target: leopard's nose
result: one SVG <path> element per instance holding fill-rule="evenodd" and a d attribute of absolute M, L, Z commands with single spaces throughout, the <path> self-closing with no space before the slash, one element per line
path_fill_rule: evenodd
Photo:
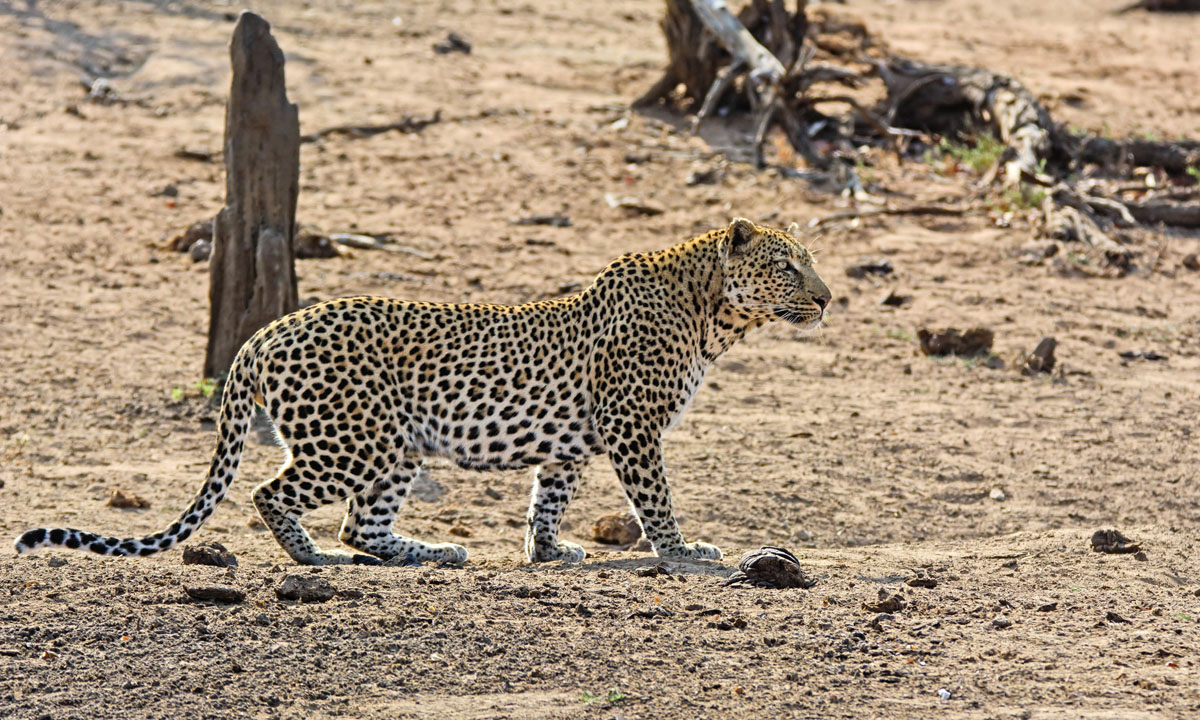
<path fill-rule="evenodd" d="M 831 294 L 827 292 L 813 297 L 813 301 L 824 311 L 826 307 L 831 300 Z"/>

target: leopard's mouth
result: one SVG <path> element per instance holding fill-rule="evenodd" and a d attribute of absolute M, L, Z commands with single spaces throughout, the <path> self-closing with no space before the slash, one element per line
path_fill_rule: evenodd
<path fill-rule="evenodd" d="M 808 309 L 798 310 L 787 308 L 777 308 L 773 311 L 775 316 L 784 320 L 795 326 L 805 330 L 810 330 L 814 329 L 820 325 L 823 319 L 824 313 L 821 309 Z"/>

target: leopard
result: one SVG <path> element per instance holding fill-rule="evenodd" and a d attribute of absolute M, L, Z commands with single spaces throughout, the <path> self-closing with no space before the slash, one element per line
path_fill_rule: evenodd
<path fill-rule="evenodd" d="M 584 560 L 584 547 L 558 538 L 564 513 L 580 486 L 582 473 L 590 458 L 606 454 L 651 550 L 660 557 L 720 560 L 723 552 L 713 544 L 683 539 L 664 468 L 663 437 L 678 423 L 716 360 L 749 332 L 777 319 L 809 331 L 825 322 L 831 297 L 794 222 L 785 230 L 740 219 L 664 250 L 623 255 L 604 268 L 589 286 L 570 296 L 515 305 L 413 302 L 375 296 L 346 297 L 314 304 L 278 319 L 256 332 L 240 349 L 225 380 L 213 455 L 204 483 L 173 525 L 146 537 L 123 539 L 67 528 L 29 530 L 15 539 L 17 553 L 45 547 L 76 549 L 111 556 L 148 556 L 168 550 L 190 537 L 211 515 L 234 481 L 256 412 L 268 416 L 285 455 L 278 474 L 252 489 L 252 503 L 280 546 L 297 563 L 306 565 L 464 563 L 468 552 L 461 544 L 424 542 L 396 533 L 393 522 L 429 458 L 446 458 L 464 469 L 480 471 L 534 467 L 523 551 L 529 563 Z M 350 549 L 320 549 L 300 522 L 306 513 L 337 501 L 347 504 L 338 539 Z"/>

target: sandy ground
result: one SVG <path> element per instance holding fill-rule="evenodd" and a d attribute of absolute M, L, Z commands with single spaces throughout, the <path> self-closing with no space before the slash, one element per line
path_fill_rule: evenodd
<path fill-rule="evenodd" d="M 607 463 L 593 462 L 563 534 L 592 553 L 582 566 L 523 566 L 520 553 L 529 479 L 525 473 L 472 474 L 440 463 L 398 522 L 407 534 L 469 546 L 466 568 L 295 568 L 256 520 L 247 489 L 279 464 L 277 449 L 253 445 L 232 494 L 196 538 L 222 542 L 241 559 L 236 571 L 181 565 L 181 552 L 128 561 L 63 554 L 0 557 L 0 717 L 704 718 L 719 717 L 974 718 L 1184 718 L 1200 713 L 1199 453 L 1194 435 L 1200 408 L 1200 274 L 1180 266 L 1200 237 L 1178 232 L 1136 236 L 1137 271 L 1117 280 L 1095 272 L 1094 259 L 1069 247 L 1041 264 L 1018 262 L 1036 232 L 1020 215 L 1004 228 L 983 211 L 960 218 L 874 218 L 829 225 L 810 239 L 837 300 L 827 328 L 814 335 L 769 325 L 722 358 L 665 451 L 685 534 L 723 547 L 725 563 L 676 563 L 602 546 L 590 537 L 593 520 L 625 506 Z M 740 215 L 780 225 L 836 213 L 846 201 L 822 188 L 721 158 L 732 131 L 688 138 L 666 114 L 630 115 L 623 107 L 653 82 L 665 57 L 656 2 L 313 2 L 252 4 L 274 24 L 303 131 L 442 111 L 443 121 L 420 132 L 303 145 L 299 221 L 330 231 L 385 232 L 426 257 L 357 251 L 335 259 L 298 261 L 302 299 L 369 293 L 424 300 L 518 302 L 567 293 L 618 254 L 667 246 Z M 201 483 L 214 437 L 198 384 L 207 327 L 207 266 L 163 248 L 170 237 L 222 205 L 222 166 L 176 157 L 179 148 L 220 149 L 233 7 L 222 3 L 0 3 L 0 247 L 0 536 L 62 524 L 131 537 L 166 527 Z M 1121 2 L 861 2 L 850 6 L 897 50 L 929 60 L 981 64 L 1018 76 L 1070 124 L 1103 132 L 1200 136 L 1200 17 L 1110 14 Z M 730 589 L 721 585 L 741 552 L 767 543 L 790 546 L 817 584 L 809 590 Z M 992 327 L 1003 366 L 921 357 L 914 336 L 921 327 Z M 967 197 L 970 179 L 880 160 L 873 182 L 897 202 Z M 286 574 L 316 574 L 341 592 L 327 603 L 293 604 L 274 595 Z M 1059 372 L 1024 378 L 1016 362 L 1047 334 L 1059 340 Z M 1090 535 L 1114 526 L 1144 544 L 1144 558 L 1091 552 Z M 247 600 L 230 606 L 191 601 L 183 586 L 215 583 L 241 588 Z M 845 266 L 873 256 L 890 259 L 897 271 L 885 280 L 847 278 Z M 614 191 L 662 206 L 662 215 L 630 218 L 603 200 Z M 79 76 L 109 74 L 118 102 L 88 103 Z M 333 507 L 309 517 L 317 542 L 333 546 L 340 517 Z M 865 608 L 880 592 L 902 591 L 908 605 L 885 619 Z M 436 55 L 430 47 L 453 29 L 474 44 L 471 54 Z M 119 511 L 104 504 L 114 487 L 146 498 L 149 509 Z M 521 216 L 565 212 L 570 228 L 512 225 Z M 687 185 L 691 171 L 723 168 L 718 184 Z M 898 309 L 878 304 L 892 289 L 913 299 Z M 1123 360 L 1120 351 L 1158 352 L 1164 361 Z M 916 576 L 936 579 L 934 589 L 904 585 Z"/>

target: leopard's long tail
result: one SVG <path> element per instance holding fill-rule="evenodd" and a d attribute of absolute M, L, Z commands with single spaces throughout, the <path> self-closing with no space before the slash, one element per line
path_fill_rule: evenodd
<path fill-rule="evenodd" d="M 205 522 L 226 494 L 236 475 L 253 416 L 258 381 L 251 341 L 244 346 L 236 357 L 227 380 L 218 422 L 218 437 L 207 479 L 190 505 L 174 523 L 164 530 L 142 538 L 121 539 L 69 528 L 41 528 L 26 531 L 14 543 L 18 554 L 44 547 L 58 547 L 91 551 L 102 555 L 121 556 L 150 555 L 170 549 L 187 538 Z"/>

